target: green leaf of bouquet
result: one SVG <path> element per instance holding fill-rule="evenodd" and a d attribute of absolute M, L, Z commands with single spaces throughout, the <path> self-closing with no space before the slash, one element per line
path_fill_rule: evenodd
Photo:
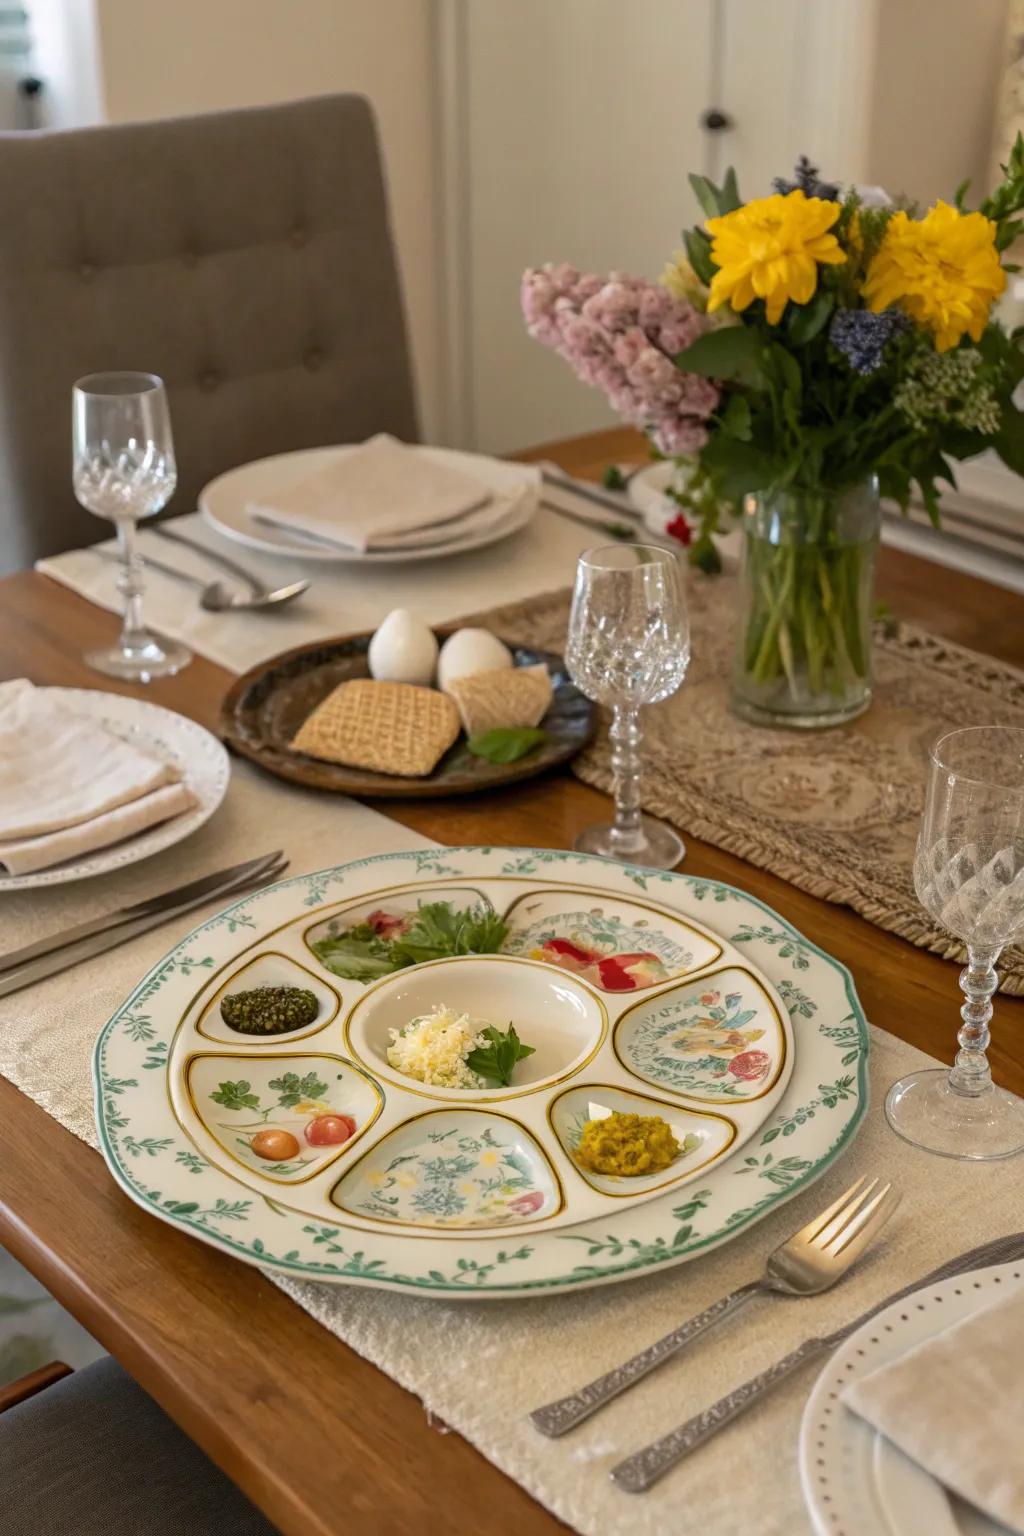
<path fill-rule="evenodd" d="M 547 734 L 542 728 L 497 728 L 478 734 L 467 741 L 468 750 L 474 755 L 499 764 L 515 762 L 534 750 L 546 740 Z"/>
<path fill-rule="evenodd" d="M 721 556 L 710 534 L 699 537 L 689 548 L 688 557 L 690 564 L 701 570 L 705 575 L 712 575 L 720 573 L 722 566 Z"/>
<path fill-rule="evenodd" d="M 704 213 L 709 217 L 716 217 L 727 210 L 722 208 L 719 190 L 708 178 L 698 174 L 691 173 L 688 178 L 692 189 Z"/>
<path fill-rule="evenodd" d="M 742 200 L 739 193 L 735 167 L 729 166 L 726 171 L 719 197 L 719 204 L 722 214 L 734 211 L 742 205 Z"/>
<path fill-rule="evenodd" d="M 729 396 L 728 403 L 722 417 L 721 429 L 730 438 L 746 442 L 751 440 L 751 412 L 748 400 L 741 394 L 734 393 Z"/>
<path fill-rule="evenodd" d="M 701 462 L 710 474 L 716 493 L 724 500 L 739 505 L 748 493 L 763 489 L 773 482 L 777 465 L 775 460 L 752 444 L 741 442 L 719 433 L 713 436 L 701 452 Z"/>
<path fill-rule="evenodd" d="M 696 229 L 684 231 L 683 238 L 689 261 L 700 280 L 706 284 L 710 284 L 718 270 L 710 254 L 710 239 L 703 231 Z"/>
<path fill-rule="evenodd" d="M 1001 426 L 993 441 L 993 446 L 1005 464 L 1019 475 L 1024 475 L 1024 414 L 1010 405 L 1005 407 Z"/>
<path fill-rule="evenodd" d="M 787 319 L 786 328 L 788 336 L 794 345 L 805 345 L 820 333 L 828 321 L 834 306 L 834 295 L 822 286 L 807 305 L 791 305 Z"/>
<path fill-rule="evenodd" d="M 684 371 L 712 378 L 749 382 L 758 372 L 758 362 L 761 346 L 760 338 L 754 330 L 741 325 L 725 327 L 707 332 L 674 357 L 675 365 Z"/>

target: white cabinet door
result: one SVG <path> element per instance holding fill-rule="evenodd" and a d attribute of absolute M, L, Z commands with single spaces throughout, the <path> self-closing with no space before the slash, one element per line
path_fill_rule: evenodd
<path fill-rule="evenodd" d="M 457 272 L 449 297 L 462 333 L 456 344 L 464 404 L 462 438 L 496 453 L 602 426 L 614 419 L 598 393 L 576 382 L 563 362 L 526 336 L 519 311 L 519 282 L 525 266 L 563 259 L 589 270 L 619 269 L 655 277 L 680 240 L 681 228 L 699 215 L 686 176 L 704 164 L 706 137 L 698 120 L 709 104 L 712 0 L 457 0 L 456 74 L 448 86 L 462 95 L 457 148 L 461 165 L 452 253 Z"/>
<path fill-rule="evenodd" d="M 769 194 L 772 176 L 788 175 L 799 152 L 808 152 L 831 177 L 859 179 L 863 161 L 863 82 L 872 43 L 875 0 L 445 0 L 442 58 L 442 105 L 446 114 L 445 179 L 448 198 L 448 294 L 455 408 L 452 438 L 494 453 L 599 427 L 614 420 L 601 395 L 575 382 L 564 363 L 525 335 L 519 313 L 519 280 L 525 266 L 561 259 L 588 270 L 619 269 L 654 278 L 679 242 L 682 228 L 702 217 L 686 178 L 695 170 L 720 178 L 728 164 L 735 165 L 746 198 Z M 701 126 L 708 108 L 721 108 L 731 125 L 717 134 Z"/>
<path fill-rule="evenodd" d="M 773 177 L 789 177 L 797 158 L 805 153 L 827 181 L 860 182 L 864 175 L 868 99 L 878 0 L 719 0 L 721 105 L 730 118 L 730 126 L 714 143 L 715 170 L 721 175 L 728 164 L 736 166 L 741 194 L 746 200 L 771 194 Z"/>

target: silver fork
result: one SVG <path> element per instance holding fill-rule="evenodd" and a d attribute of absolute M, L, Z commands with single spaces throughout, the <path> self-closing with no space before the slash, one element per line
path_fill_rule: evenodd
<path fill-rule="evenodd" d="M 762 1276 L 723 1297 L 621 1365 L 568 1396 L 531 1412 L 530 1419 L 536 1428 L 550 1437 L 558 1437 L 582 1422 L 682 1350 L 689 1343 L 730 1316 L 758 1294 L 771 1293 L 802 1297 L 822 1293 L 840 1280 L 896 1210 L 900 1197 L 890 1184 L 862 1177 L 769 1256 Z"/>

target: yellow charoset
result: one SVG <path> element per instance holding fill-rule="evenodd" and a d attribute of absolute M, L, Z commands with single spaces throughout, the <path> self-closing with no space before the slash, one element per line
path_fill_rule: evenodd
<path fill-rule="evenodd" d="M 995 245 L 996 225 L 979 212 L 964 213 L 940 200 L 923 219 L 913 220 L 902 210 L 892 215 L 882 245 L 869 266 L 862 293 L 875 313 L 896 304 L 917 323 L 934 334 L 936 349 L 942 353 L 955 347 L 965 333 L 978 342 L 986 325 L 993 300 L 1003 292 L 1007 280 Z"/>
<path fill-rule="evenodd" d="M 847 259 L 835 236 L 829 232 L 842 211 L 839 203 L 808 197 L 799 189 L 748 203 L 728 214 L 707 220 L 705 228 L 713 236 L 711 256 L 718 269 L 711 284 L 708 308 L 710 313 L 727 304 L 737 311 L 743 311 L 758 297 L 765 301 L 768 323 L 777 325 L 788 301 L 807 303 L 817 290 L 818 264 L 841 264 Z"/>

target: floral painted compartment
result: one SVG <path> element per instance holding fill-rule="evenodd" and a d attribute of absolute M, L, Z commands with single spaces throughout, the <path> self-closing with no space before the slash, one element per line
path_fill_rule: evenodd
<path fill-rule="evenodd" d="M 570 1225 L 691 1181 L 756 1133 L 793 1063 L 788 1020 L 769 982 L 735 965 L 721 969 L 725 946 L 700 926 L 637 900 L 561 885 L 494 881 L 438 882 L 380 893 L 313 918 L 303 911 L 219 974 L 186 1015 L 169 1059 L 170 1100 L 182 1127 L 209 1161 L 255 1187 L 302 1187 L 287 1200 L 316 1220 L 342 1212 L 354 1224 L 438 1233 Z M 507 1084 L 443 1085 L 411 1079 L 389 1057 L 397 1031 L 441 1006 L 458 1016 L 511 1023 L 531 1049 Z M 654 1176 L 587 1172 L 556 1104 L 567 1088 L 598 1117 L 616 1112 L 656 1117 L 671 1128 L 678 1149 L 670 1166 Z M 296 986 L 316 1017 L 264 1038 L 244 1033 L 230 1052 L 223 1004 L 265 977 L 264 984 Z M 685 979 L 693 973 L 725 986 L 732 1017 L 718 1026 L 690 1005 L 713 995 Z M 679 1013 L 664 1061 L 651 1051 L 648 1033 Z M 428 958 L 437 947 L 493 949 Z M 718 1081 L 712 1048 L 730 1057 Z M 197 1049 L 196 1035 L 217 1039 L 218 1050 Z"/>
<path fill-rule="evenodd" d="M 576 1263 L 562 1279 L 569 1244 L 629 1219 L 671 1233 L 672 1243 L 655 1261 L 686 1256 L 682 1226 L 666 1216 L 699 1180 L 696 1210 L 730 1174 L 768 1180 L 770 1201 L 820 1167 L 815 1157 L 743 1156 L 745 1143 L 774 1141 L 771 1125 L 797 1063 L 792 1019 L 810 1019 L 818 1010 L 807 979 L 772 981 L 762 967 L 779 949 L 753 900 L 702 881 L 718 918 L 725 902 L 737 904 L 718 937 L 694 913 L 694 884 L 684 877 L 615 869 L 584 856 L 494 849 L 382 857 L 275 886 L 206 924 L 157 969 L 106 1028 L 97 1047 L 98 1111 L 103 1144 L 116 1175 L 133 1196 L 166 1218 L 255 1261 L 310 1275 L 423 1287 L 448 1294 L 449 1273 L 484 1278 L 508 1264 L 524 1265 L 517 1282 L 488 1284 L 484 1291 L 511 1295 L 534 1284 L 594 1283 L 602 1266 Z M 440 1003 L 513 1026 L 535 1049 L 503 1083 L 443 1087 L 408 1078 L 387 1059 L 390 1031 Z M 670 1127 L 677 1149 L 669 1166 L 639 1177 L 589 1172 L 577 1154 L 582 1124 L 610 1113 L 657 1116 Z M 301 989 L 305 1011 L 266 1037 L 226 1023 L 222 999 L 251 986 Z M 795 935 L 795 952 L 826 991 L 838 968 Z M 715 1242 L 761 1209 L 751 1187 L 741 1210 L 726 1198 Z M 855 1124 L 862 1095 L 853 1076 L 838 1090 L 839 1120 Z M 819 1085 L 831 1046 L 815 1028 L 809 1071 Z M 460 953 L 463 920 L 495 953 Z M 860 1013 L 847 1008 L 854 1058 L 862 1047 Z M 446 922 L 445 954 L 429 948 Z M 805 1140 L 807 1119 L 797 1117 L 792 1134 Z"/>

